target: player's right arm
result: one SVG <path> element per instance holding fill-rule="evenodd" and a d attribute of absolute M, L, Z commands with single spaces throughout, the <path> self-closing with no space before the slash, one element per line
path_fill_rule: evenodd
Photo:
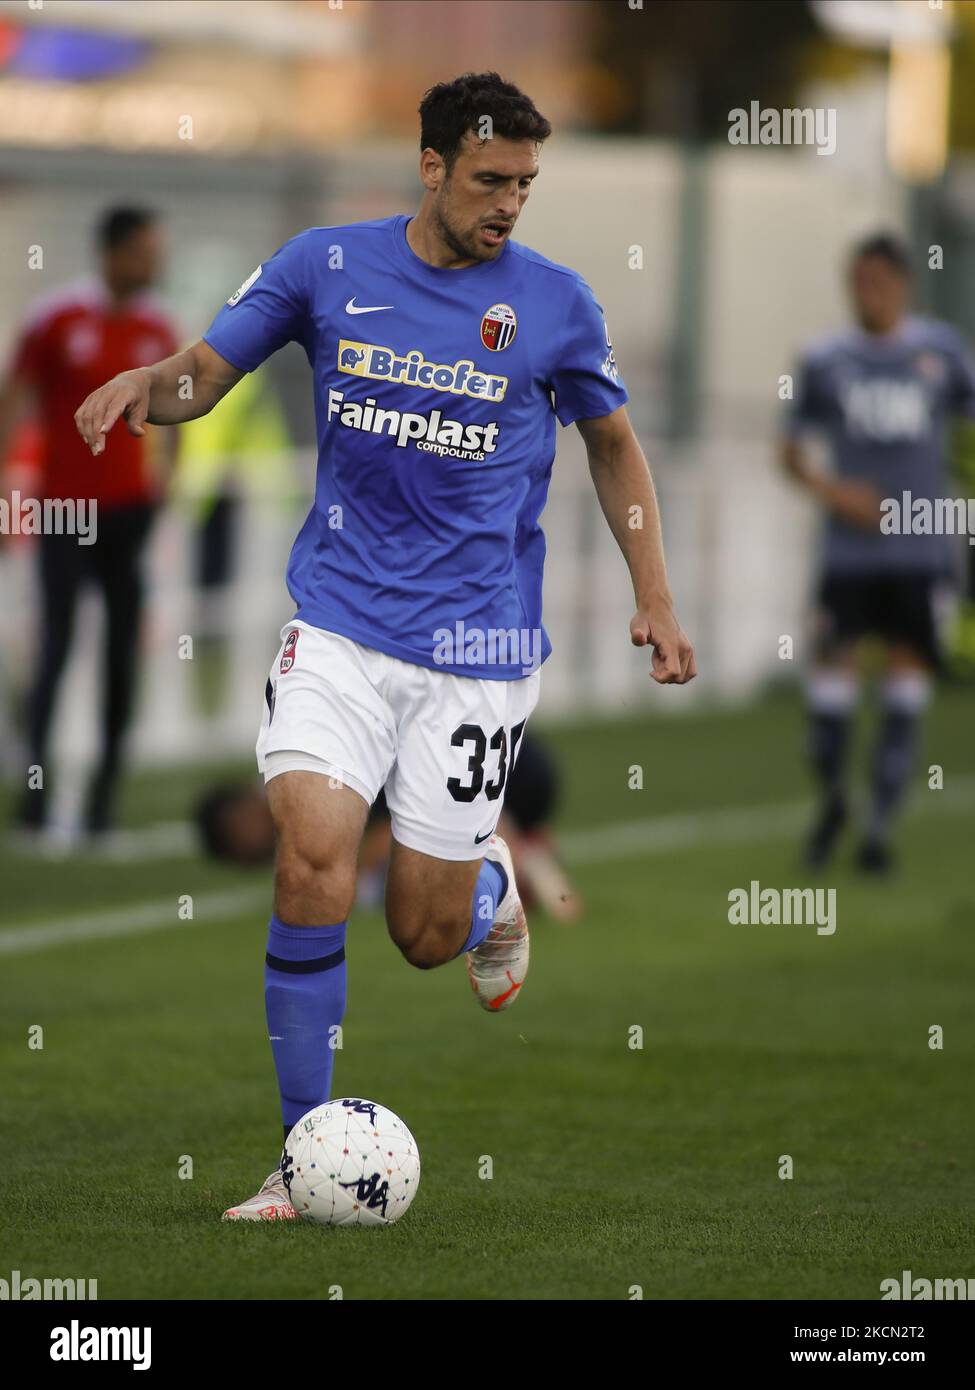
<path fill-rule="evenodd" d="M 153 365 L 123 372 L 89 395 L 75 414 L 76 427 L 94 456 L 104 451 L 107 434 L 120 418 L 124 418 L 130 434 L 143 436 L 145 424 L 172 425 L 195 419 L 208 413 L 245 373 L 224 359 L 206 341 L 200 340 L 191 347 Z"/>
<path fill-rule="evenodd" d="M 873 485 L 853 479 L 825 475 L 812 467 L 799 439 L 788 435 L 782 442 L 781 461 L 787 476 L 798 483 L 829 511 L 847 523 L 865 529 L 877 530 L 881 517 L 881 496 Z"/>
<path fill-rule="evenodd" d="M 815 355 L 808 355 L 800 362 L 796 375 L 796 397 L 787 420 L 780 451 L 780 462 L 787 476 L 811 495 L 832 514 L 849 524 L 866 529 L 878 529 L 881 516 L 881 496 L 874 487 L 858 480 L 827 475 L 813 466 L 803 442 L 807 433 L 823 429 L 829 421 L 832 392 L 823 382 L 821 367 Z"/>
<path fill-rule="evenodd" d="M 78 431 L 95 456 L 104 450 L 107 433 L 123 417 L 131 434 L 142 435 L 144 424 L 174 425 L 206 415 L 246 372 L 253 371 L 274 352 L 290 341 L 305 341 L 310 322 L 306 284 L 308 231 L 295 236 L 254 272 L 229 299 L 201 340 L 190 348 L 149 367 L 124 372 L 91 394 L 74 415 Z"/>

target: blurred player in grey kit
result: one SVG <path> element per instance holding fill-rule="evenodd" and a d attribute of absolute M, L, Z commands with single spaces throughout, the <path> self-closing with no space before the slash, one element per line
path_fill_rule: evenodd
<path fill-rule="evenodd" d="M 826 864 L 848 820 L 847 773 L 850 733 L 861 687 L 861 639 L 871 636 L 884 644 L 880 723 L 872 765 L 872 797 L 856 861 L 861 869 L 882 874 L 892 866 L 891 823 L 914 767 L 921 721 L 939 659 L 933 602 L 936 590 L 951 573 L 951 536 L 895 533 L 881 524 L 884 499 L 945 497 L 948 486 L 945 432 L 952 415 L 975 415 L 975 364 L 960 334 L 948 324 L 910 314 L 911 273 L 909 252 L 895 237 L 879 233 L 854 248 L 848 278 L 856 325 L 811 345 L 802 357 L 782 454 L 785 470 L 812 494 L 826 512 L 818 592 L 817 651 L 807 688 L 811 760 L 822 787 L 822 802 L 807 845 L 807 859 L 812 868 Z M 815 470 L 801 441 L 808 432 L 823 434 L 829 443 L 834 471 L 828 477 Z"/>

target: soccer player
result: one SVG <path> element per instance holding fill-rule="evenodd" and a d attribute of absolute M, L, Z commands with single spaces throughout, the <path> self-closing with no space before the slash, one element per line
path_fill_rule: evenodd
<path fill-rule="evenodd" d="M 540 615 L 544 539 L 538 523 L 554 459 L 556 423 L 577 423 L 585 441 L 597 496 L 629 566 L 636 599 L 630 641 L 652 648 L 652 678 L 681 685 L 696 674 L 692 649 L 672 611 L 652 480 L 624 408 L 626 397 L 599 306 L 582 278 L 510 239 L 535 177 L 549 124 L 520 90 L 489 72 L 432 87 L 420 104 L 422 201 L 417 215 L 303 231 L 252 273 L 194 347 L 147 370 L 124 374 L 89 397 L 77 412 L 78 430 L 98 456 L 116 420 L 177 422 L 209 411 L 237 380 L 290 340 L 303 345 L 312 371 L 320 441 L 316 498 L 292 550 L 287 579 L 297 607 L 270 670 L 257 752 L 279 841 L 265 971 L 266 1014 L 279 1084 L 284 1132 L 330 1095 L 333 1035 L 344 1013 L 346 923 L 355 894 L 356 854 L 370 805 L 384 784 L 394 839 L 386 886 L 386 919 L 392 939 L 410 964 L 426 970 L 463 955 L 478 1002 L 492 1013 L 510 1007 L 525 981 L 530 943 L 508 849 L 495 832 L 510 767 L 538 695 L 540 662 L 550 653 Z M 256 1196 L 224 1213 L 230 1219 L 291 1219 L 284 1157 Z M 176 385 L 189 376 L 192 399 Z"/>
<path fill-rule="evenodd" d="M 880 233 L 855 247 L 848 274 L 856 326 L 813 345 L 804 355 L 783 452 L 784 468 L 827 510 L 819 592 L 818 649 L 807 692 L 811 758 L 822 788 L 822 803 L 806 847 L 812 868 L 826 864 L 848 819 L 846 776 L 851 727 L 860 691 L 860 638 L 879 638 L 885 647 L 885 669 L 880 691 L 882 714 L 872 769 L 872 803 L 856 860 L 863 871 L 882 873 L 892 868 L 891 822 L 913 769 L 921 719 L 939 660 L 932 600 L 950 568 L 949 542 L 938 534 L 912 534 L 881 526 L 884 499 L 901 500 L 905 492 L 929 501 L 946 495 L 945 424 L 951 414 L 975 414 L 975 368 L 959 334 L 947 324 L 909 315 L 910 265 L 908 250 L 894 237 Z M 824 433 L 832 447 L 833 475 L 824 476 L 812 467 L 801 440 L 809 431 Z"/>
<path fill-rule="evenodd" d="M 42 534 L 38 539 L 41 617 L 37 662 L 28 701 L 28 763 L 44 769 L 43 785 L 26 789 L 17 814 L 22 829 L 42 830 L 47 817 L 51 779 L 45 767 L 57 693 L 69 654 L 79 591 L 86 582 L 94 582 L 102 592 L 106 614 L 100 752 L 88 789 L 84 818 L 85 831 L 96 835 L 111 828 L 125 736 L 134 701 L 143 595 L 141 560 L 165 482 L 151 468 L 142 428 L 119 439 L 113 459 L 92 460 L 78 436 L 74 419 L 78 401 L 108 376 L 152 363 L 178 347 L 173 327 L 150 292 L 162 266 L 161 231 L 154 213 L 140 208 L 118 207 L 104 213 L 96 234 L 100 274 L 65 286 L 38 304 L 23 332 L 9 375 L 0 390 L 0 455 L 20 415 L 32 410 L 42 430 L 41 486 L 43 499 L 87 500 L 94 519 L 94 543 L 80 544 L 76 534 Z M 175 459 L 176 431 L 166 430 L 162 442 L 167 472 Z"/>

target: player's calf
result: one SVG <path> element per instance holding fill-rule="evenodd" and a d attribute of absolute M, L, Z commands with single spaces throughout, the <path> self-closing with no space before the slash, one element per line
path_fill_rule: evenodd
<path fill-rule="evenodd" d="M 412 850 L 394 841 L 387 880 L 386 917 L 391 938 L 409 963 L 421 969 L 432 969 L 453 959 L 461 952 L 472 928 L 472 907 L 481 861 L 446 861 Z"/>
<path fill-rule="evenodd" d="M 421 968 L 431 968 L 463 954 L 471 984 L 483 1008 L 494 1013 L 510 1007 L 527 976 L 529 940 L 525 915 L 518 895 L 511 855 L 502 837 L 495 835 L 489 839 L 484 860 L 453 863 L 424 855 L 395 843 L 387 889 L 387 920 L 392 938 L 409 962 Z"/>

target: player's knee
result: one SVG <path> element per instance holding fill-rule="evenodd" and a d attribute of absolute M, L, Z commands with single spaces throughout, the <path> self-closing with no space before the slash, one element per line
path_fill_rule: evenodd
<path fill-rule="evenodd" d="M 279 845 L 275 873 L 275 898 L 280 914 L 287 920 L 320 916 L 321 921 L 344 920 L 350 913 L 355 894 L 355 864 L 346 863 L 340 855 L 325 848 L 307 847 L 284 841 Z"/>

